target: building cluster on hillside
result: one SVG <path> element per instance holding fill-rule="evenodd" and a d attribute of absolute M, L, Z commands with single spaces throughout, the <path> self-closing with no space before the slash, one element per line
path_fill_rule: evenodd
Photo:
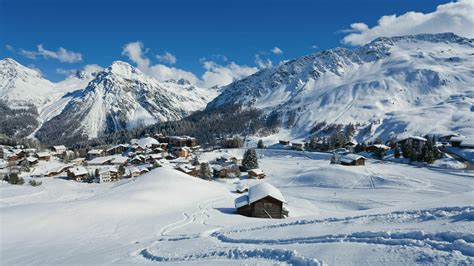
<path fill-rule="evenodd" d="M 29 173 L 33 177 L 55 177 L 68 178 L 80 182 L 111 182 L 123 178 L 136 177 L 149 171 L 153 168 L 158 167 L 166 161 L 176 161 L 176 163 L 188 160 L 194 152 L 200 150 L 200 146 L 195 138 L 187 136 L 165 136 L 158 134 L 154 136 L 131 140 L 130 143 L 116 145 L 104 148 L 93 148 L 82 154 L 67 148 L 63 145 L 53 146 L 47 149 L 26 148 L 22 146 L 0 146 L 0 169 L 5 173 L 18 172 L 22 171 Z M 187 169 L 179 164 L 178 169 Z"/>

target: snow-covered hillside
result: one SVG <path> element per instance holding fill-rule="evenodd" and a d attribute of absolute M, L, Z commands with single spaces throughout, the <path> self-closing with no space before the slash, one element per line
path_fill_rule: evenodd
<path fill-rule="evenodd" d="M 329 164 L 329 154 L 265 149 L 257 151 L 260 167 L 268 174 L 264 180 L 247 179 L 245 174 L 239 179 L 202 180 L 172 169 L 173 165 L 169 163 L 137 178 L 107 184 L 89 184 L 52 178 L 41 178 L 43 185 L 36 187 L 26 185 L 18 186 L 0 183 L 0 259 L 3 265 L 138 264 L 163 262 L 181 264 L 186 262 L 204 265 L 268 265 L 281 264 L 304 265 L 379 265 L 384 264 L 407 265 L 421 264 L 440 265 L 473 265 L 474 259 L 473 172 L 435 168 L 418 168 L 408 165 L 368 160 L 365 166 L 346 166 Z M 269 182 L 280 190 L 288 202 L 289 218 L 280 220 L 251 218 L 235 214 L 234 199 L 242 195 L 234 192 L 237 184 L 253 185 L 260 182 Z M 242 156 L 244 149 L 235 149 L 202 153 L 199 158 L 210 161 L 221 156 Z"/>
<path fill-rule="evenodd" d="M 319 122 L 325 122 L 329 124 L 372 123 L 373 137 L 380 136 L 386 140 L 390 135 L 406 132 L 413 134 L 422 134 L 453 130 L 465 135 L 474 136 L 474 47 L 474 40 L 460 37 L 450 33 L 384 38 L 379 38 L 364 46 L 353 49 L 337 48 L 302 57 L 282 64 L 273 68 L 263 70 L 253 75 L 224 87 L 221 95 L 208 104 L 208 108 L 217 108 L 231 104 L 241 104 L 246 107 L 260 108 L 269 113 L 274 112 L 279 114 L 284 124 L 292 128 L 292 136 L 297 137 L 307 136 L 312 127 Z"/>
<path fill-rule="evenodd" d="M 161 83 L 125 62 L 117 61 L 101 72 L 89 83 L 85 89 L 72 95 L 70 99 L 60 114 L 44 124 L 38 133 L 42 135 L 57 134 L 64 136 L 75 134 L 87 134 L 90 139 L 105 133 L 110 133 L 118 130 L 143 126 L 162 121 L 178 120 L 204 107 L 209 100 L 216 96 L 216 91 L 200 89 L 188 83 L 169 82 Z"/>

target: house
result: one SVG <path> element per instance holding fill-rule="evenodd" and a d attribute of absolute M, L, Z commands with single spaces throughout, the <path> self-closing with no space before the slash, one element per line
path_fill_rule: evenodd
<path fill-rule="evenodd" d="M 217 178 L 233 178 L 240 177 L 240 170 L 238 165 L 231 163 L 226 163 L 228 164 L 220 165 L 216 165 L 212 167 L 213 171 L 213 176 Z"/>
<path fill-rule="evenodd" d="M 11 154 L 7 155 L 7 160 L 10 162 L 15 162 L 19 159 L 17 155 L 15 154 Z"/>
<path fill-rule="evenodd" d="M 187 137 L 186 142 L 186 146 L 189 147 L 194 147 L 198 145 L 197 139 L 193 137 Z"/>
<path fill-rule="evenodd" d="M 50 170 L 46 172 L 46 176 L 50 177 L 55 176 L 57 176 L 63 173 L 67 173 L 70 168 L 74 167 L 74 165 L 72 164 L 67 164 L 51 169 Z"/>
<path fill-rule="evenodd" d="M 160 147 L 160 144 L 158 140 L 154 138 L 150 137 L 143 137 L 145 138 L 137 139 L 132 139 L 131 142 L 133 145 L 135 149 L 139 149 L 143 151 L 149 148 L 153 149 L 154 148 Z"/>
<path fill-rule="evenodd" d="M 99 181 L 101 183 L 106 183 L 114 181 L 118 179 L 118 170 L 114 167 L 107 167 L 109 168 L 102 169 L 99 173 L 100 176 Z"/>
<path fill-rule="evenodd" d="M 152 164 L 164 158 L 163 157 L 161 154 L 150 154 L 146 156 L 145 161 L 148 163 L 152 163 Z"/>
<path fill-rule="evenodd" d="M 96 157 L 93 159 L 87 162 L 88 165 L 105 165 L 110 164 L 113 159 L 112 157 L 108 156 L 106 157 Z"/>
<path fill-rule="evenodd" d="M 247 194 L 239 197 L 235 200 L 235 207 L 238 214 L 250 217 L 277 219 L 288 217 L 288 212 L 284 206 L 287 202 L 279 190 L 268 183 L 263 182 L 250 187 Z"/>
<path fill-rule="evenodd" d="M 52 149 L 53 152 L 58 155 L 62 155 L 66 150 L 67 152 L 67 148 L 63 145 L 58 145 L 60 146 L 53 146 Z"/>
<path fill-rule="evenodd" d="M 26 161 L 27 161 L 29 165 L 33 165 L 38 163 L 38 158 L 29 156 L 30 157 L 26 157 Z"/>
<path fill-rule="evenodd" d="M 450 143 L 452 147 L 460 147 L 462 142 L 466 139 L 465 138 L 460 136 L 455 136 L 457 137 L 451 137 L 449 141 L 449 143 Z"/>
<path fill-rule="evenodd" d="M 174 152 L 174 154 L 178 157 L 180 157 L 187 158 L 191 153 L 190 149 L 187 147 L 179 147 L 181 148 L 177 148 Z"/>
<path fill-rule="evenodd" d="M 187 138 L 185 138 L 177 136 L 171 136 L 173 137 L 169 137 L 168 144 L 173 147 L 177 148 L 181 147 L 185 147 L 187 143 Z"/>
<path fill-rule="evenodd" d="M 192 176 L 197 176 L 198 172 L 197 168 L 196 167 L 189 164 L 181 164 L 177 165 L 176 169 L 182 172 Z"/>
<path fill-rule="evenodd" d="M 448 142 L 454 137 L 459 137 L 460 135 L 456 133 L 446 133 L 444 134 L 438 135 L 438 141 L 443 142 Z"/>
<path fill-rule="evenodd" d="M 355 141 L 350 141 L 346 142 L 343 146 L 343 148 L 344 148 L 349 151 L 352 152 L 353 152 L 355 147 L 357 144 L 357 142 Z"/>
<path fill-rule="evenodd" d="M 234 163 L 234 164 L 241 165 L 242 161 L 242 158 L 232 157 L 231 157 L 228 159 Z"/>
<path fill-rule="evenodd" d="M 114 146 L 108 149 L 107 150 L 107 154 L 110 155 L 121 154 L 125 152 L 129 147 L 129 145 L 127 144 L 120 144 L 115 146 Z"/>
<path fill-rule="evenodd" d="M 131 168 L 127 168 L 125 173 L 130 177 L 138 177 L 141 173 L 140 169 L 139 169 L 136 167 L 129 167 Z"/>
<path fill-rule="evenodd" d="M 304 150 L 304 143 L 296 142 L 292 142 L 292 147 L 293 149 L 301 151 Z"/>
<path fill-rule="evenodd" d="M 49 161 L 51 157 L 50 153 L 48 152 L 38 152 L 37 151 L 36 156 L 39 159 L 37 160 L 44 161 Z"/>
<path fill-rule="evenodd" d="M 81 166 L 76 166 L 68 169 L 68 176 L 76 181 L 81 182 L 85 181 L 87 178 L 88 172 L 86 168 Z"/>
<path fill-rule="evenodd" d="M 136 155 L 136 156 L 131 159 L 130 158 L 130 163 L 134 165 L 137 165 L 143 163 L 144 159 L 143 156 L 139 155 Z"/>
<path fill-rule="evenodd" d="M 262 169 L 252 169 L 248 171 L 248 174 L 249 178 L 261 179 L 265 178 L 266 175 Z"/>
<path fill-rule="evenodd" d="M 421 148 L 427 140 L 427 139 L 422 137 L 416 136 L 407 136 L 409 137 L 402 138 L 397 141 L 397 143 L 401 146 L 403 146 L 407 144 L 410 144 L 416 147 L 420 147 Z"/>
<path fill-rule="evenodd" d="M 348 155 L 343 155 L 339 160 L 342 166 L 343 165 L 354 166 L 361 165 L 365 165 L 365 160 L 367 159 L 363 156 L 355 154 L 346 154 Z"/>
<path fill-rule="evenodd" d="M 285 145 L 290 145 L 290 141 L 286 140 L 279 140 L 279 144 L 283 145 L 287 146 Z"/>
<path fill-rule="evenodd" d="M 79 166 L 82 165 L 84 165 L 85 159 L 86 158 L 77 158 L 75 159 L 74 159 L 70 162 L 72 163 Z"/>
<path fill-rule="evenodd" d="M 87 156 L 89 160 L 96 158 L 96 157 L 100 157 L 105 155 L 105 152 L 101 149 L 92 149 L 87 152 Z"/>
<path fill-rule="evenodd" d="M 366 151 L 371 153 L 375 153 L 379 151 L 387 151 L 391 149 L 390 147 L 383 144 L 374 144 L 367 146 Z"/>

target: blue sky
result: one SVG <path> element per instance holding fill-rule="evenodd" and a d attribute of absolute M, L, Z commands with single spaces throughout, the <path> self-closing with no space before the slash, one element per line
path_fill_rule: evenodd
<path fill-rule="evenodd" d="M 395 14 L 399 16 L 411 11 L 426 13 L 434 12 L 438 6 L 449 1 L 407 0 L 328 1 L 277 0 L 253 1 L 201 1 L 101 0 L 62 0 L 29 1 L 23 0 L 0 0 L 0 58 L 12 57 L 22 64 L 40 69 L 47 78 L 56 81 L 64 79 L 66 70 L 78 69 L 88 64 L 96 64 L 105 67 L 115 60 L 122 60 L 137 64 L 123 50 L 127 43 L 139 41 L 142 45 L 139 52 L 144 57 L 149 59 L 150 66 L 158 64 L 193 73 L 199 78 L 213 66 L 204 67 L 203 61 L 224 67 L 234 61 L 236 66 L 258 67 L 257 56 L 264 62 L 271 60 L 274 65 L 283 60 L 290 59 L 317 51 L 338 46 L 350 47 L 354 43 L 342 42 L 352 23 L 361 22 L 372 28 L 382 16 Z M 166 51 L 176 58 L 170 56 L 159 59 L 157 55 L 163 56 Z M 64 48 L 64 57 L 58 56 L 60 47 Z M 43 48 L 40 53 L 37 47 L 40 43 Z"/>

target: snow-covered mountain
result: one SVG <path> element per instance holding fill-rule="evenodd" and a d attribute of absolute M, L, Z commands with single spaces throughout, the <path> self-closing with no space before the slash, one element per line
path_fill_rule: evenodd
<path fill-rule="evenodd" d="M 379 38 L 364 46 L 353 49 L 337 48 L 320 52 L 289 61 L 272 68 L 263 70 L 223 88 L 223 93 L 208 104 L 207 108 L 212 109 L 231 104 L 235 104 L 262 109 L 269 113 L 279 114 L 284 125 L 291 128 L 292 137 L 306 137 L 315 124 L 322 122 L 329 124 L 345 124 L 354 123 L 371 124 L 370 129 L 374 135 L 386 138 L 391 135 L 405 132 L 416 134 L 454 130 L 466 135 L 474 135 L 474 40 L 460 37 L 450 33 L 384 38 Z"/>
<path fill-rule="evenodd" d="M 199 88 L 183 80 L 175 81 L 160 82 L 149 76 L 125 62 L 115 61 L 112 65 L 96 75 L 94 79 L 88 83 L 87 87 L 83 90 L 64 95 L 71 98 L 59 114 L 46 122 L 38 132 L 40 139 L 55 136 L 59 137 L 77 135 L 86 135 L 91 138 L 123 129 L 142 126 L 162 121 L 178 120 L 197 110 L 203 109 L 210 100 L 217 95 L 216 91 Z"/>

